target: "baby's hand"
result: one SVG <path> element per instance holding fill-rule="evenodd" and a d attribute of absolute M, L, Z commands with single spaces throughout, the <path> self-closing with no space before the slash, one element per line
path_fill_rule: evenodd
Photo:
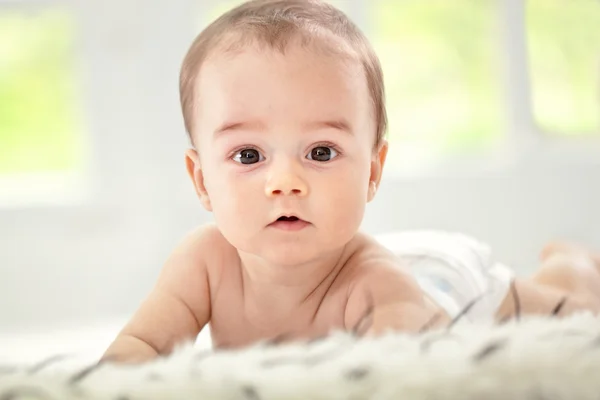
<path fill-rule="evenodd" d="M 150 361 L 159 355 L 156 349 L 154 349 L 151 345 L 140 339 L 130 335 L 120 334 L 105 353 L 102 357 L 101 362 L 133 364 L 142 363 Z"/>
<path fill-rule="evenodd" d="M 441 326 L 447 319 L 446 314 L 440 310 L 435 314 L 418 302 L 411 303 L 407 302 L 398 302 L 398 303 L 380 306 L 373 309 L 372 316 L 370 320 L 370 326 L 366 327 L 366 335 L 371 336 L 384 334 L 391 331 L 407 333 L 420 333 Z"/>

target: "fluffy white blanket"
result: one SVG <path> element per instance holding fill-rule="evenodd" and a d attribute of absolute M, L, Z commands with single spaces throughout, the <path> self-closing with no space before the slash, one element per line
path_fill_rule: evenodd
<path fill-rule="evenodd" d="M 140 366 L 91 365 L 87 368 L 68 368 L 65 360 L 49 359 L 38 364 L 25 366 L 0 366 L 0 400 L 31 399 L 129 399 L 246 399 L 250 400 L 287 399 L 462 399 L 537 399 L 597 399 L 600 393 L 600 318 L 582 314 L 565 319 L 531 318 L 508 322 L 499 326 L 466 323 L 457 324 L 449 329 L 430 332 L 415 336 L 391 335 L 375 339 L 360 339 L 346 333 L 339 333 L 317 342 L 280 345 L 264 343 L 244 350 L 232 352 L 210 352 L 198 350 L 191 346 L 183 347 L 171 356 Z"/>

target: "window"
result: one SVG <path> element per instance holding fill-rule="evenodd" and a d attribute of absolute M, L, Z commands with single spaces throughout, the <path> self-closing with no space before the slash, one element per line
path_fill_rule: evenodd
<path fill-rule="evenodd" d="M 368 32 L 382 61 L 388 94 L 389 136 L 392 145 L 390 161 L 403 170 L 434 164 L 445 159 L 484 154 L 512 135 L 522 135 L 528 132 L 508 132 L 516 126 L 508 125 L 507 114 L 519 115 L 518 125 L 530 131 L 534 126 L 528 127 L 530 118 L 548 135 L 562 136 L 600 134 L 600 3 L 596 0 L 528 0 L 524 3 L 495 0 L 415 1 L 378 0 L 364 5 L 371 8 L 371 21 Z M 507 97 L 509 92 L 526 94 L 531 93 L 531 115 L 508 109 L 520 106 Z M 525 75 L 525 87 L 510 81 L 504 68 L 510 64 Z M 516 17 L 523 11 L 525 37 L 516 36 L 506 41 L 506 29 L 513 29 L 522 23 Z M 519 46 L 523 42 L 527 63 L 521 66 L 510 46 Z M 519 7 L 524 9 L 506 13 L 507 9 Z"/>
<path fill-rule="evenodd" d="M 501 82 L 498 78 L 499 72 L 497 21 L 497 2 L 490 0 L 412 0 L 396 1 L 380 0 L 372 3 L 370 28 L 368 34 L 382 63 L 386 83 L 389 129 L 392 157 L 387 161 L 402 169 L 427 165 L 445 156 L 478 151 L 491 147 L 502 138 L 503 125 L 501 101 Z"/>
<path fill-rule="evenodd" d="M 0 175 L 57 171 L 72 171 L 80 167 L 82 160 L 82 141 L 77 81 L 74 60 L 74 25 L 69 13 L 56 9 L 37 11 L 0 8 Z"/>
<path fill-rule="evenodd" d="M 553 135 L 587 135 L 600 133 L 600 2 L 596 0 L 528 0 L 526 4 L 527 42 L 528 46 L 534 119 L 543 131 Z"/>

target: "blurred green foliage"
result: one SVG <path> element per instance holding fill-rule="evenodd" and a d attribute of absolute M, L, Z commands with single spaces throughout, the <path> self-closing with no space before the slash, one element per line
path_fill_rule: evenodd
<path fill-rule="evenodd" d="M 75 34 L 69 14 L 56 10 L 38 12 L 34 14 L 9 9 L 0 13 L 0 173 L 13 172 L 26 172 L 44 170 L 63 170 L 75 167 L 79 161 L 81 134 L 78 115 L 77 92 L 73 45 Z"/>
<path fill-rule="evenodd" d="M 499 79 L 501 56 L 498 51 L 499 37 L 496 30 L 498 18 L 497 0 L 463 0 L 457 1 L 435 0 L 378 1 L 379 6 L 373 10 L 372 26 L 374 46 L 382 61 L 386 83 L 390 142 L 419 143 L 431 153 L 445 153 L 479 148 L 499 138 L 503 131 L 502 85 Z"/>
<path fill-rule="evenodd" d="M 565 135 L 600 134 L 600 0 L 528 0 L 526 9 L 528 29 L 527 41 L 530 57 L 534 117 L 540 127 L 549 133 Z"/>

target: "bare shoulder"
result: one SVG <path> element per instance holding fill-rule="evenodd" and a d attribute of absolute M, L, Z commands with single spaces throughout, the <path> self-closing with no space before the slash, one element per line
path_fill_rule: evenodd
<path fill-rule="evenodd" d="M 176 344 L 189 340 L 193 340 L 198 333 L 210 320 L 212 308 L 210 294 L 215 276 L 211 277 L 211 266 L 221 253 L 228 251 L 225 240 L 214 225 L 206 225 L 195 229 L 184 237 L 167 258 L 157 280 L 155 286 L 120 334 L 124 339 L 116 340 L 107 353 L 118 354 L 127 354 L 132 350 L 122 343 L 132 338 L 151 347 L 158 354 L 168 354 Z"/>
<path fill-rule="evenodd" d="M 226 241 L 215 224 L 205 224 L 196 228 L 187 234 L 173 253 L 173 255 L 182 255 L 196 257 L 210 257 L 213 252 L 206 252 L 211 249 L 218 250 L 226 245 Z"/>
<path fill-rule="evenodd" d="M 438 309 L 427 297 L 407 267 L 402 263 L 401 259 L 374 239 L 366 235 L 361 235 L 357 249 L 352 261 L 351 272 L 348 276 L 348 298 L 346 306 L 345 320 L 348 327 L 352 326 L 363 317 L 368 309 L 378 311 L 385 310 L 386 314 L 398 314 L 394 317 L 400 323 L 402 318 L 399 314 L 410 315 L 415 322 L 420 322 L 421 317 L 416 318 L 417 314 L 427 315 Z M 401 322 L 406 326 L 408 322 Z"/>
<path fill-rule="evenodd" d="M 370 282 L 391 279 L 392 282 L 397 283 L 412 279 L 409 270 L 398 256 L 385 247 L 372 237 L 364 234 L 358 234 L 355 240 L 355 247 L 354 252 L 349 261 L 348 270 L 348 278 L 351 291 Z"/>
<path fill-rule="evenodd" d="M 167 273 L 176 272 L 183 275 L 182 282 L 187 282 L 187 279 L 192 278 L 200 274 L 205 278 L 208 285 L 212 287 L 219 284 L 223 265 L 230 265 L 230 259 L 234 259 L 236 256 L 235 248 L 229 244 L 215 224 L 206 224 L 196 228 L 184 237 L 184 238 L 172 253 L 167 263 L 163 272 Z M 170 271 L 171 268 L 178 271 Z"/>
<path fill-rule="evenodd" d="M 160 296 L 174 299 L 191 311 L 201 325 L 207 322 L 210 314 L 210 291 L 211 281 L 216 278 L 210 276 L 212 260 L 224 247 L 222 236 L 215 225 L 207 224 L 194 229 L 185 236 L 170 254 L 163 267 L 151 296 Z"/>

